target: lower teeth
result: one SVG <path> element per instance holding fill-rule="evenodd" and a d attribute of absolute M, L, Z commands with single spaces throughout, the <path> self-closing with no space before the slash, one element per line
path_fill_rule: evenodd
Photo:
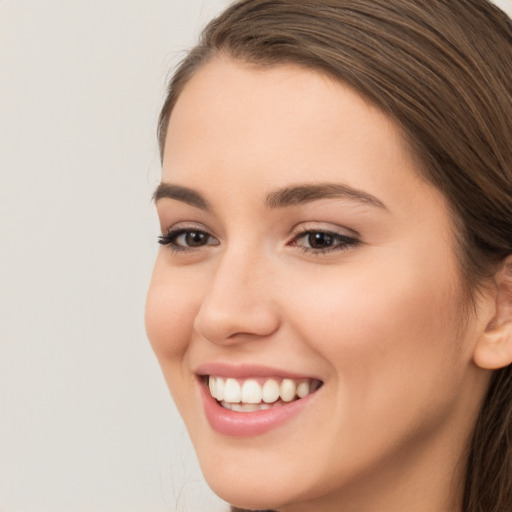
<path fill-rule="evenodd" d="M 231 403 L 223 401 L 218 402 L 223 408 L 231 410 L 238 412 L 253 412 L 263 410 L 267 410 L 276 407 L 282 406 L 285 402 L 279 400 L 271 404 L 263 403 L 257 404 L 235 403 Z"/>

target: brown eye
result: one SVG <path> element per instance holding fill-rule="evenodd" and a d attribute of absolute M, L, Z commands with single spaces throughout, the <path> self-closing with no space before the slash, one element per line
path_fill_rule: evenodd
<path fill-rule="evenodd" d="M 337 251 L 343 251 L 356 246 L 362 242 L 352 237 L 346 235 L 328 231 L 316 231 L 308 230 L 295 236 L 290 245 L 298 248 L 307 253 L 322 254 Z"/>
<path fill-rule="evenodd" d="M 199 247 L 208 244 L 209 235 L 203 232 L 199 231 L 191 231 L 183 234 L 182 236 L 184 239 L 186 246 L 191 247 Z"/>
<path fill-rule="evenodd" d="M 218 245 L 218 241 L 211 235 L 205 231 L 194 229 L 180 229 L 167 232 L 169 233 L 160 236 L 158 241 L 162 245 L 166 245 L 176 250 L 183 250 L 200 248 L 205 246 L 214 245 Z"/>
<path fill-rule="evenodd" d="M 323 249 L 331 247 L 335 242 L 334 236 L 329 233 L 320 232 L 308 233 L 307 239 L 309 246 L 313 249 Z"/>

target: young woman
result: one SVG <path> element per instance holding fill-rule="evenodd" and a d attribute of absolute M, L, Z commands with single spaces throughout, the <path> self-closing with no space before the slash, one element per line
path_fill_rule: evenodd
<path fill-rule="evenodd" d="M 198 45 L 185 58 L 171 81 L 159 124 L 163 179 L 154 194 L 162 231 L 161 243 L 148 296 L 146 316 L 148 336 L 194 444 L 204 474 L 211 488 L 234 507 L 285 511 L 402 512 L 504 512 L 512 510 L 511 386 L 512 328 L 512 24 L 505 14 L 485 0 L 246 0 L 235 3 L 207 26 Z"/>

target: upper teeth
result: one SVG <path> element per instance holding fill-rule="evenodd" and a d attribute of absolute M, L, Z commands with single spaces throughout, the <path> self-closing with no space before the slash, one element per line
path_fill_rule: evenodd
<path fill-rule="evenodd" d="M 285 402 L 289 402 L 297 398 L 303 398 L 319 387 L 320 383 L 311 379 L 307 380 L 300 380 L 284 379 L 280 382 L 271 378 L 264 381 L 262 386 L 256 379 L 249 379 L 240 381 L 236 379 L 210 376 L 208 380 L 208 384 L 211 394 L 216 400 L 231 403 L 258 404 L 262 402 L 269 404 L 276 402 L 279 398 Z"/>

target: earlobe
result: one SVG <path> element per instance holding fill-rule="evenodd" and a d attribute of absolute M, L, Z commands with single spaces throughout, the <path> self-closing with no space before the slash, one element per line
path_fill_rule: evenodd
<path fill-rule="evenodd" d="M 485 330 L 480 336 L 475 346 L 474 351 L 473 358 L 476 365 L 484 369 L 494 370 L 505 367 L 512 363 L 512 254 L 504 260 L 503 264 L 497 272 L 494 279 L 495 283 L 494 297 L 495 303 L 495 314 L 488 323 Z"/>

